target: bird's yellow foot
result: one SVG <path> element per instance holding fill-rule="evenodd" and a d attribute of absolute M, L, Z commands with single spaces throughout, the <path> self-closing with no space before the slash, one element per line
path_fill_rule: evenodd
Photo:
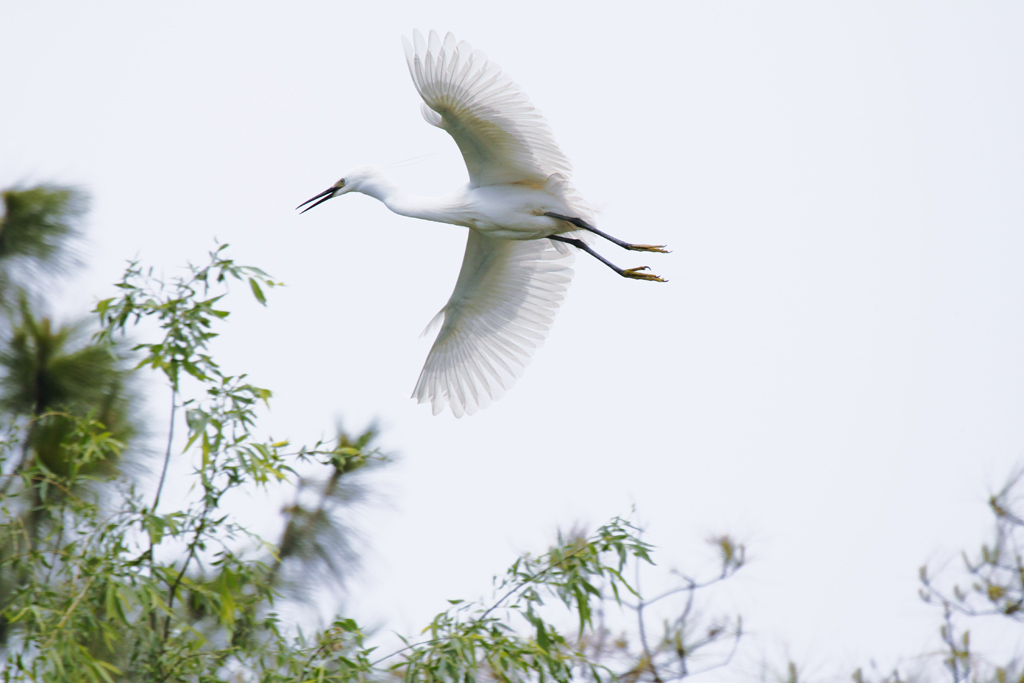
<path fill-rule="evenodd" d="M 623 276 L 628 278 L 635 279 L 662 282 L 668 282 L 657 275 L 650 273 L 640 272 L 642 271 L 649 270 L 649 267 L 644 266 L 636 268 L 626 269 L 622 272 Z"/>
<path fill-rule="evenodd" d="M 662 253 L 670 253 L 665 247 L 664 245 L 629 244 L 626 249 L 640 251 Z"/>

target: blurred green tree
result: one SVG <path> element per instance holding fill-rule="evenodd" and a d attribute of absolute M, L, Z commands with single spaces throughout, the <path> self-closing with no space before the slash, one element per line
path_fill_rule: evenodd
<path fill-rule="evenodd" d="M 84 193 L 73 188 L 43 185 L 37 187 L 2 191 L 4 213 L 0 218 L 0 317 L 0 413 L 6 450 L 1 461 L 0 493 L 8 519 L 22 531 L 18 542 L 0 545 L 0 604 L 4 604 L 25 582 L 35 579 L 31 571 L 14 571 L 7 562 L 16 547 L 35 548 L 51 522 L 56 500 L 69 494 L 65 487 L 53 485 L 55 477 L 84 488 L 116 473 L 126 446 L 136 432 L 133 407 L 137 399 L 129 387 L 129 374 L 112 344 L 91 342 L 83 322 L 57 326 L 44 312 L 44 294 L 77 263 L 73 247 L 87 203 Z M 102 426 L 106 448 L 83 450 L 67 446 L 86 437 L 77 430 L 86 422 Z M 0 627 L 6 632 L 7 616 L 0 616 Z"/>
<path fill-rule="evenodd" d="M 80 225 L 88 206 L 88 196 L 76 188 L 46 184 L 28 188 L 12 188 L 0 192 L 4 211 L 0 219 L 0 304 L 10 306 L 18 301 L 20 294 L 26 291 L 38 292 L 58 277 L 67 273 L 78 261 L 74 252 L 74 241 L 80 234 Z"/>

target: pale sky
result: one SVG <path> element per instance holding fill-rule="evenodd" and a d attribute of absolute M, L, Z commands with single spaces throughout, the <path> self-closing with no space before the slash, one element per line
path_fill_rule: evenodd
<path fill-rule="evenodd" d="M 354 430 L 379 417 L 385 446 L 403 457 L 377 485 L 390 501 L 361 520 L 372 547 L 351 605 L 357 618 L 412 634 L 452 598 L 479 596 L 521 551 L 542 551 L 560 528 L 635 512 L 663 569 L 701 567 L 700 539 L 727 531 L 747 543 L 752 562 L 714 608 L 739 609 L 751 634 L 735 673 L 755 677 L 758 658 L 792 656 L 816 673 L 843 676 L 872 657 L 885 664 L 935 648 L 938 615 L 917 600 L 917 568 L 978 547 L 988 530 L 987 495 L 1024 455 L 1024 5 L 1013 2 L 480 3 L 436 2 L 147 3 L 5 2 L 0 8 L 4 84 L 0 117 L 0 186 L 45 181 L 81 184 L 93 194 L 88 269 L 68 295 L 67 310 L 81 310 L 110 292 L 129 257 L 169 270 L 205 255 L 217 237 L 242 262 L 259 266 L 286 283 L 263 310 L 240 295 L 219 349 L 227 372 L 245 372 L 276 395 L 266 426 L 276 436 L 309 441 L 331 433 L 336 416 Z M 465 229 L 397 217 L 367 196 L 342 197 L 299 217 L 294 207 L 360 164 L 399 164 L 388 171 L 413 192 L 441 195 L 465 181 L 465 168 L 451 138 L 423 122 L 400 44 L 413 28 L 453 31 L 503 66 L 547 117 L 585 198 L 601 209 L 599 227 L 625 240 L 670 245 L 671 256 L 601 250 L 620 266 L 651 265 L 669 284 L 625 281 L 585 256 L 578 257 L 574 284 L 546 343 L 515 388 L 492 407 L 470 418 L 435 417 L 408 398 L 431 341 L 417 336 L 450 295 L 462 256 Z M 162 412 L 166 397 L 156 385 L 150 402 Z"/>

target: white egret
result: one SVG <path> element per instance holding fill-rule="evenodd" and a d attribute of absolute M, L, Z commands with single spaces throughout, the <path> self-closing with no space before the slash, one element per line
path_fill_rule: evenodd
<path fill-rule="evenodd" d="M 420 403 L 430 401 L 435 416 L 448 404 L 456 417 L 472 413 L 500 397 L 518 378 L 534 350 L 543 340 L 570 282 L 575 249 L 586 251 L 626 278 L 664 282 L 644 268 L 621 269 L 595 252 L 583 237 L 592 232 L 626 249 L 665 253 L 663 246 L 624 243 L 594 228 L 592 214 L 570 183 L 571 164 L 557 146 L 545 120 L 515 83 L 479 51 L 447 34 L 443 40 L 432 30 L 427 39 L 415 30 L 412 43 L 403 37 L 408 66 L 416 88 L 423 99 L 422 112 L 428 122 L 448 132 L 461 150 L 470 175 L 468 185 L 444 197 L 418 197 L 404 193 L 376 167 L 358 167 L 327 189 L 298 206 L 306 211 L 330 199 L 353 191 L 376 198 L 397 214 L 469 228 L 466 252 L 453 294 L 434 321 L 444 320 L 412 394 Z"/>

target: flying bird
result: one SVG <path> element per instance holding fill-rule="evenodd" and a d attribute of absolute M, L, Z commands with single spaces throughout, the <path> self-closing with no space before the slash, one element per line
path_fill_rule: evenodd
<path fill-rule="evenodd" d="M 590 245 L 590 235 L 596 235 L 628 250 L 666 253 L 664 246 L 626 243 L 595 228 L 593 214 L 570 183 L 571 164 L 555 143 L 547 123 L 520 88 L 480 51 L 449 33 L 443 39 L 433 30 L 427 38 L 415 30 L 412 42 L 403 37 L 407 62 L 414 85 L 423 100 L 422 113 L 427 122 L 450 133 L 462 153 L 469 175 L 469 184 L 441 198 L 408 195 L 379 169 L 365 165 L 354 169 L 329 188 L 296 207 L 306 211 L 344 193 L 356 192 L 375 197 L 396 214 L 470 228 L 463 262 L 452 296 L 434 320 L 442 324 L 412 394 L 420 403 L 430 402 L 435 416 L 448 405 L 456 417 L 476 412 L 502 396 L 521 374 L 535 349 L 543 340 L 570 282 L 575 251 L 585 251 L 625 278 L 664 282 L 645 267 L 622 269 L 600 255 Z"/>

